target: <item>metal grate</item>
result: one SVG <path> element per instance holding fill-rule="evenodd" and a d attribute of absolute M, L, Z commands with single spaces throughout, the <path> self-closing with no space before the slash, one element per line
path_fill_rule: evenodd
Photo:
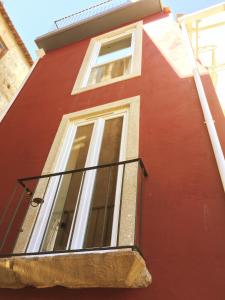
<path fill-rule="evenodd" d="M 106 0 L 108 1 L 101 2 L 88 8 L 75 13 L 65 17 L 57 20 L 54 22 L 57 29 L 60 29 L 73 24 L 79 23 L 86 20 L 90 19 L 103 14 L 108 13 L 130 4 L 134 1 L 131 0 Z"/>

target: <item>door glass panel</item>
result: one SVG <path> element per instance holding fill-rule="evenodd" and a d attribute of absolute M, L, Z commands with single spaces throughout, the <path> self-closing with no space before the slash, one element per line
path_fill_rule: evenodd
<path fill-rule="evenodd" d="M 66 249 L 75 211 L 77 202 L 84 177 L 84 172 L 79 172 L 77 173 L 67 174 L 62 176 L 59 190 L 57 194 L 56 203 L 53 212 L 52 212 L 46 234 L 45 235 L 42 247 L 42 251 L 60 250 L 64 250 Z M 84 168 L 85 166 L 93 128 L 93 123 L 91 124 L 78 127 L 69 157 L 66 168 L 66 170 L 71 170 L 75 169 Z"/>
<path fill-rule="evenodd" d="M 116 187 L 118 167 L 113 167 L 101 168 L 97 170 L 96 178 L 91 207 L 84 246 L 84 248 L 106 246 L 110 245 L 112 228 L 112 224 L 114 207 Z M 123 121 L 123 117 L 118 117 L 106 121 L 99 159 L 99 165 L 115 162 L 119 161 L 120 150 L 122 129 Z"/>

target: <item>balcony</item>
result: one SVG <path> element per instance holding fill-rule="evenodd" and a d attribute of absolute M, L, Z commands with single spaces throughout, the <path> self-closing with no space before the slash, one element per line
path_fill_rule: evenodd
<path fill-rule="evenodd" d="M 19 179 L 5 208 L 0 217 L 1 232 L 0 255 L 0 288 L 21 288 L 26 286 L 45 287 L 50 287 L 58 285 L 71 288 L 96 287 L 115 287 L 120 288 L 145 287 L 150 284 L 151 278 L 140 250 L 141 246 L 142 218 L 142 197 L 145 179 L 148 175 L 141 158 L 125 161 L 39 176 Z M 91 196 L 91 206 L 88 210 L 88 218 L 85 226 L 84 217 L 80 218 L 83 202 L 82 198 L 85 193 Z M 85 182 L 95 173 L 95 182 L 93 192 L 85 188 Z M 52 201 L 51 213 L 46 218 L 45 214 L 48 204 Z M 80 219 L 83 227 L 78 227 Z M 73 208 L 71 198 L 75 204 Z M 65 203 L 70 203 L 66 207 Z"/>
<path fill-rule="evenodd" d="M 107 0 L 95 5 L 55 21 L 54 29 L 48 33 L 37 38 L 35 42 L 40 49 L 44 49 L 46 52 L 72 43 L 83 39 L 92 37 L 104 32 L 126 24 L 140 20 L 147 16 L 161 12 L 162 8 L 160 0 Z"/>

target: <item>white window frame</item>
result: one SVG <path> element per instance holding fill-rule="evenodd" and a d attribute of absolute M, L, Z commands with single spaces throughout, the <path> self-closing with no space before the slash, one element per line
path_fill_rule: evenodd
<path fill-rule="evenodd" d="M 114 37 L 102 39 L 101 41 L 97 41 L 94 48 L 93 54 L 88 67 L 85 76 L 84 74 L 84 79 L 82 83 L 82 88 L 84 88 L 88 86 L 88 81 L 91 74 L 91 72 L 93 68 L 105 65 L 111 62 L 114 62 L 123 58 L 130 57 L 131 57 L 131 68 L 130 73 L 132 73 L 133 65 L 133 61 L 135 45 L 135 35 L 134 30 L 131 29 L 119 35 L 114 36 Z M 124 38 L 127 36 L 131 36 L 131 52 L 129 55 L 125 55 L 120 57 L 115 57 L 110 59 L 106 62 L 102 63 L 98 63 L 96 62 L 99 55 L 99 53 L 102 47 L 103 46 L 120 38 Z M 117 78 L 125 76 L 123 74 L 122 76 L 117 76 L 119 77 Z"/>
<path fill-rule="evenodd" d="M 144 22 L 140 21 L 133 24 L 111 31 L 107 33 L 91 39 L 90 43 L 85 56 L 79 72 L 74 86 L 71 94 L 73 95 L 93 89 L 131 78 L 136 77 L 141 75 L 142 49 L 142 28 Z M 97 83 L 96 84 L 88 85 L 88 82 L 91 71 L 94 67 L 99 65 L 95 63 L 99 54 L 100 49 L 104 44 L 112 42 L 115 40 L 128 36 L 128 35 L 132 35 L 131 50 L 131 68 L 129 74 L 126 74 Z M 115 61 L 124 57 L 113 59 L 111 61 Z M 101 64 L 103 65 L 107 63 Z"/>

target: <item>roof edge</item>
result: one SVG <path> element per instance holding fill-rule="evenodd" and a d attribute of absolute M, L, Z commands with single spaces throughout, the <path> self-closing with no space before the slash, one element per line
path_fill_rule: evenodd
<path fill-rule="evenodd" d="M 210 14 L 216 14 L 220 12 L 225 11 L 225 2 L 223 2 L 218 4 L 206 8 L 189 14 L 185 14 L 180 17 L 177 18 L 177 21 L 180 23 L 184 21 L 188 23 L 194 19 L 200 19 L 206 17 Z"/>
<path fill-rule="evenodd" d="M 21 49 L 24 55 L 30 66 L 34 65 L 33 64 L 33 60 L 25 45 L 12 22 L 8 14 L 5 9 L 3 4 L 1 0 L 0 2 L 0 12 L 1 14 L 5 20 L 16 41 L 18 45 Z"/>

